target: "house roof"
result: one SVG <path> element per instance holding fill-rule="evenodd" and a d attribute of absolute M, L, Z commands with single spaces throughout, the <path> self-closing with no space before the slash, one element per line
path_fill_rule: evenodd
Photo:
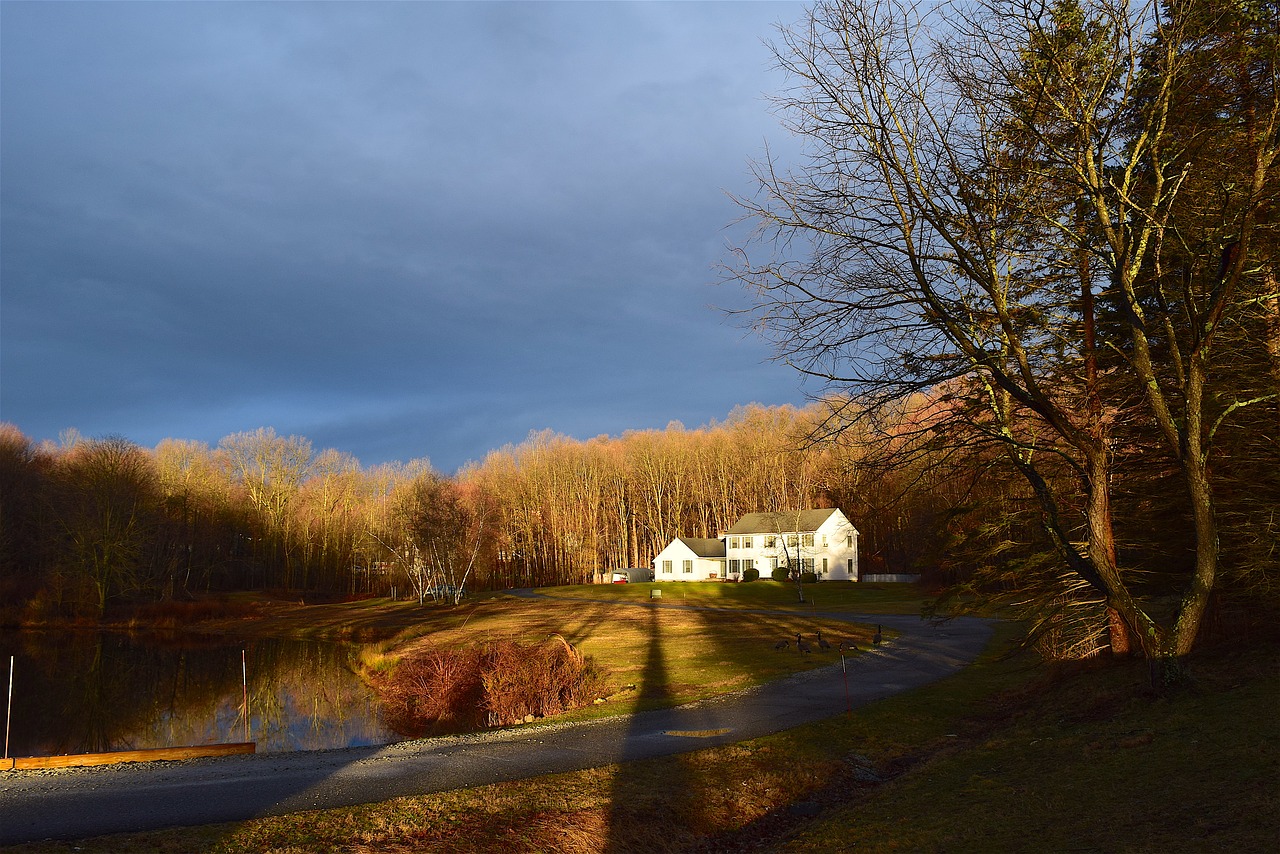
<path fill-rule="evenodd" d="M 711 539 L 679 537 L 679 541 L 685 544 L 697 557 L 706 558 L 722 558 L 726 556 L 726 548 L 723 539 Z"/>
<path fill-rule="evenodd" d="M 765 512 L 749 513 L 740 518 L 725 534 L 741 534 L 806 532 L 817 531 L 832 514 L 838 511 L 834 508 L 795 511 Z"/>

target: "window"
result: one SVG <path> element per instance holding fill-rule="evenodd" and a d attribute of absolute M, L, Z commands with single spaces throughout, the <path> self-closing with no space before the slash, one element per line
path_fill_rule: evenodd
<path fill-rule="evenodd" d="M 854 563 L 853 559 L 848 559 L 848 573 L 852 576 L 854 572 Z"/>
<path fill-rule="evenodd" d="M 846 541 L 846 548 L 852 548 L 853 544 L 853 538 L 852 534 L 848 534 Z"/>
<path fill-rule="evenodd" d="M 743 537 L 742 542 L 742 549 L 749 549 L 753 548 L 753 537 Z"/>
<path fill-rule="evenodd" d="M 739 542 L 738 538 L 734 537 L 729 539 L 729 548 L 734 549 L 739 548 Z"/>
<path fill-rule="evenodd" d="M 821 574 L 825 575 L 828 571 L 828 559 L 824 557 L 822 560 L 822 565 Z"/>
<path fill-rule="evenodd" d="M 777 538 L 774 536 L 767 536 L 765 539 L 765 547 L 769 549 L 776 548 L 777 542 Z"/>
<path fill-rule="evenodd" d="M 665 574 L 671 574 L 673 571 L 673 562 L 670 560 L 664 560 L 662 563 L 662 572 Z"/>
<path fill-rule="evenodd" d="M 689 559 L 683 561 L 682 569 L 683 573 L 688 574 L 692 574 L 693 570 L 693 561 Z"/>
<path fill-rule="evenodd" d="M 770 571 L 775 570 L 779 567 L 779 562 L 777 558 L 770 558 Z"/>
<path fill-rule="evenodd" d="M 805 547 L 814 547 L 814 534 L 810 533 L 803 534 L 802 545 Z"/>
<path fill-rule="evenodd" d="M 814 559 L 810 558 L 800 560 L 801 571 L 808 572 L 813 572 L 815 566 Z"/>
<path fill-rule="evenodd" d="M 794 548 L 798 546 L 798 536 L 795 534 L 787 535 L 787 545 Z"/>
<path fill-rule="evenodd" d="M 740 565 L 740 561 L 737 559 L 730 559 L 728 562 L 728 569 L 730 573 L 735 573 L 739 571 Z"/>
<path fill-rule="evenodd" d="M 823 534 L 821 540 L 821 548 L 828 548 L 828 539 L 826 534 Z"/>

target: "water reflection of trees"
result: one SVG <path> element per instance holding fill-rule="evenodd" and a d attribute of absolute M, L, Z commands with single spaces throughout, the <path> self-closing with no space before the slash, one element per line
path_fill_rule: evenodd
<path fill-rule="evenodd" d="M 381 743 L 395 739 L 379 722 L 375 700 L 351 670 L 347 646 L 298 640 L 262 639 L 243 644 L 190 635 L 137 635 L 103 632 L 30 632 L 4 636 L 0 651 L 17 654 L 10 753 L 14 755 L 43 755 L 147 748 L 243 740 L 241 649 L 245 650 L 251 709 L 251 736 L 260 751 L 304 750 Z"/>

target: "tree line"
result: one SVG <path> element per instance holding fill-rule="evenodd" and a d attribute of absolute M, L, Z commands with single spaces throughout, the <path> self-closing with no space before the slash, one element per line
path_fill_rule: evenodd
<path fill-rule="evenodd" d="M 11 425 L 0 425 L 0 603 L 0 617 L 11 622 L 103 616 L 116 606 L 243 590 L 334 596 L 399 595 L 448 601 L 461 591 L 595 582 L 603 569 L 650 566 L 655 555 L 675 536 L 714 537 L 746 513 L 838 506 L 859 528 L 862 572 L 915 572 L 965 606 L 996 598 L 1040 615 L 1054 654 L 1089 654 L 1106 645 L 1104 617 L 1075 613 L 1094 599 L 1056 585 L 1065 568 L 1035 491 L 997 445 L 956 441 L 939 415 L 955 408 L 955 390 L 944 386 L 864 417 L 835 436 L 824 435 L 854 404 L 836 397 L 804 407 L 740 406 L 724 420 L 691 430 L 679 425 L 582 440 L 543 431 L 446 477 L 423 460 L 366 467 L 334 449 L 315 452 L 306 439 L 264 429 L 231 435 L 215 444 L 169 439 L 148 450 L 119 437 L 87 439 L 71 433 L 59 443 L 34 443 Z M 1277 469 L 1241 465 L 1219 497 L 1226 591 L 1237 601 L 1274 603 L 1280 563 L 1276 550 Z M 1120 467 L 1113 487 L 1118 494 L 1151 497 L 1113 519 L 1125 560 L 1146 573 L 1145 594 L 1157 600 L 1188 571 L 1188 507 L 1173 494 L 1158 493 L 1172 472 L 1135 464 Z M 1076 490 L 1078 473 L 1065 463 L 1042 474 L 1064 498 L 1060 511 L 1069 537 L 1087 537 L 1086 499 Z M 1222 450 L 1224 462 L 1238 441 L 1248 444 L 1246 430 Z"/>
<path fill-rule="evenodd" d="M 867 565 L 908 569 L 920 561 L 932 522 L 969 487 L 953 476 L 901 470 L 891 477 L 854 443 L 805 444 L 826 409 L 752 406 L 738 408 L 725 421 L 692 430 L 679 425 L 581 441 L 543 431 L 446 477 L 424 460 L 364 467 L 350 455 L 334 450 L 315 451 L 308 440 L 266 428 L 227 436 L 215 445 L 173 438 L 146 449 L 122 437 L 85 438 L 71 431 L 58 443 L 35 443 L 12 425 L 0 425 L 0 600 L 11 604 L 10 619 L 104 614 L 114 603 L 179 598 L 215 591 L 270 590 L 360 595 L 398 590 L 424 599 L 461 590 L 591 582 L 600 570 L 647 565 L 676 536 L 712 537 L 748 512 L 786 510 L 809 506 L 840 506 L 859 525 Z"/>

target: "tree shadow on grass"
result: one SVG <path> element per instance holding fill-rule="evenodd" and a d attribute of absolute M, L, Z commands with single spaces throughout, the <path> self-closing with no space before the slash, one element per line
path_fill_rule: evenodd
<path fill-rule="evenodd" d="M 608 852 L 689 850 L 732 831 L 743 815 L 789 816 L 793 798 L 800 796 L 802 787 L 773 794 L 774 803 L 765 805 L 763 793 L 738 789 L 742 782 L 725 780 L 718 772 L 725 757 L 698 751 L 734 740 L 739 720 L 732 708 L 716 700 L 672 707 L 681 686 L 673 684 L 674 663 L 668 659 L 673 635 L 664 631 L 663 612 L 687 618 L 688 612 L 657 604 L 647 607 L 648 644 L 644 667 L 637 686 L 639 706 L 654 709 L 634 716 L 622 744 L 605 808 L 608 812 L 607 836 L 598 850 Z M 697 611 L 696 650 L 676 639 L 676 647 L 701 659 L 687 679 L 714 678 L 724 670 L 774 669 L 791 657 L 802 657 L 811 668 L 841 661 L 834 642 L 858 632 L 846 623 L 800 609 L 747 616 L 735 610 Z M 666 743 L 658 761 L 636 764 L 632 760 L 654 757 L 657 742 Z M 830 705 L 827 714 L 837 715 L 844 707 L 842 696 Z M 795 642 L 799 632 L 812 651 L 802 653 Z M 827 646 L 820 646 L 816 632 L 824 629 Z M 780 639 L 789 642 L 782 650 L 775 646 Z M 840 679 L 829 673 L 822 682 Z M 804 778 L 803 768 L 791 776 Z M 744 794 L 748 803 L 737 803 Z"/>
<path fill-rule="evenodd" d="M 609 798 L 608 835 L 601 849 L 611 854 L 651 849 L 645 824 L 653 809 L 660 807 L 672 793 L 696 794 L 687 792 L 689 782 L 686 774 L 677 772 L 663 781 L 665 792 L 646 792 L 638 781 L 631 779 L 632 767 L 627 762 L 641 755 L 638 740 L 655 737 L 642 716 L 634 716 L 624 739 Z M 637 685 L 639 703 L 669 705 L 672 697 L 669 672 L 664 655 L 660 616 L 656 608 L 648 608 L 649 638 L 644 666 Z"/>

